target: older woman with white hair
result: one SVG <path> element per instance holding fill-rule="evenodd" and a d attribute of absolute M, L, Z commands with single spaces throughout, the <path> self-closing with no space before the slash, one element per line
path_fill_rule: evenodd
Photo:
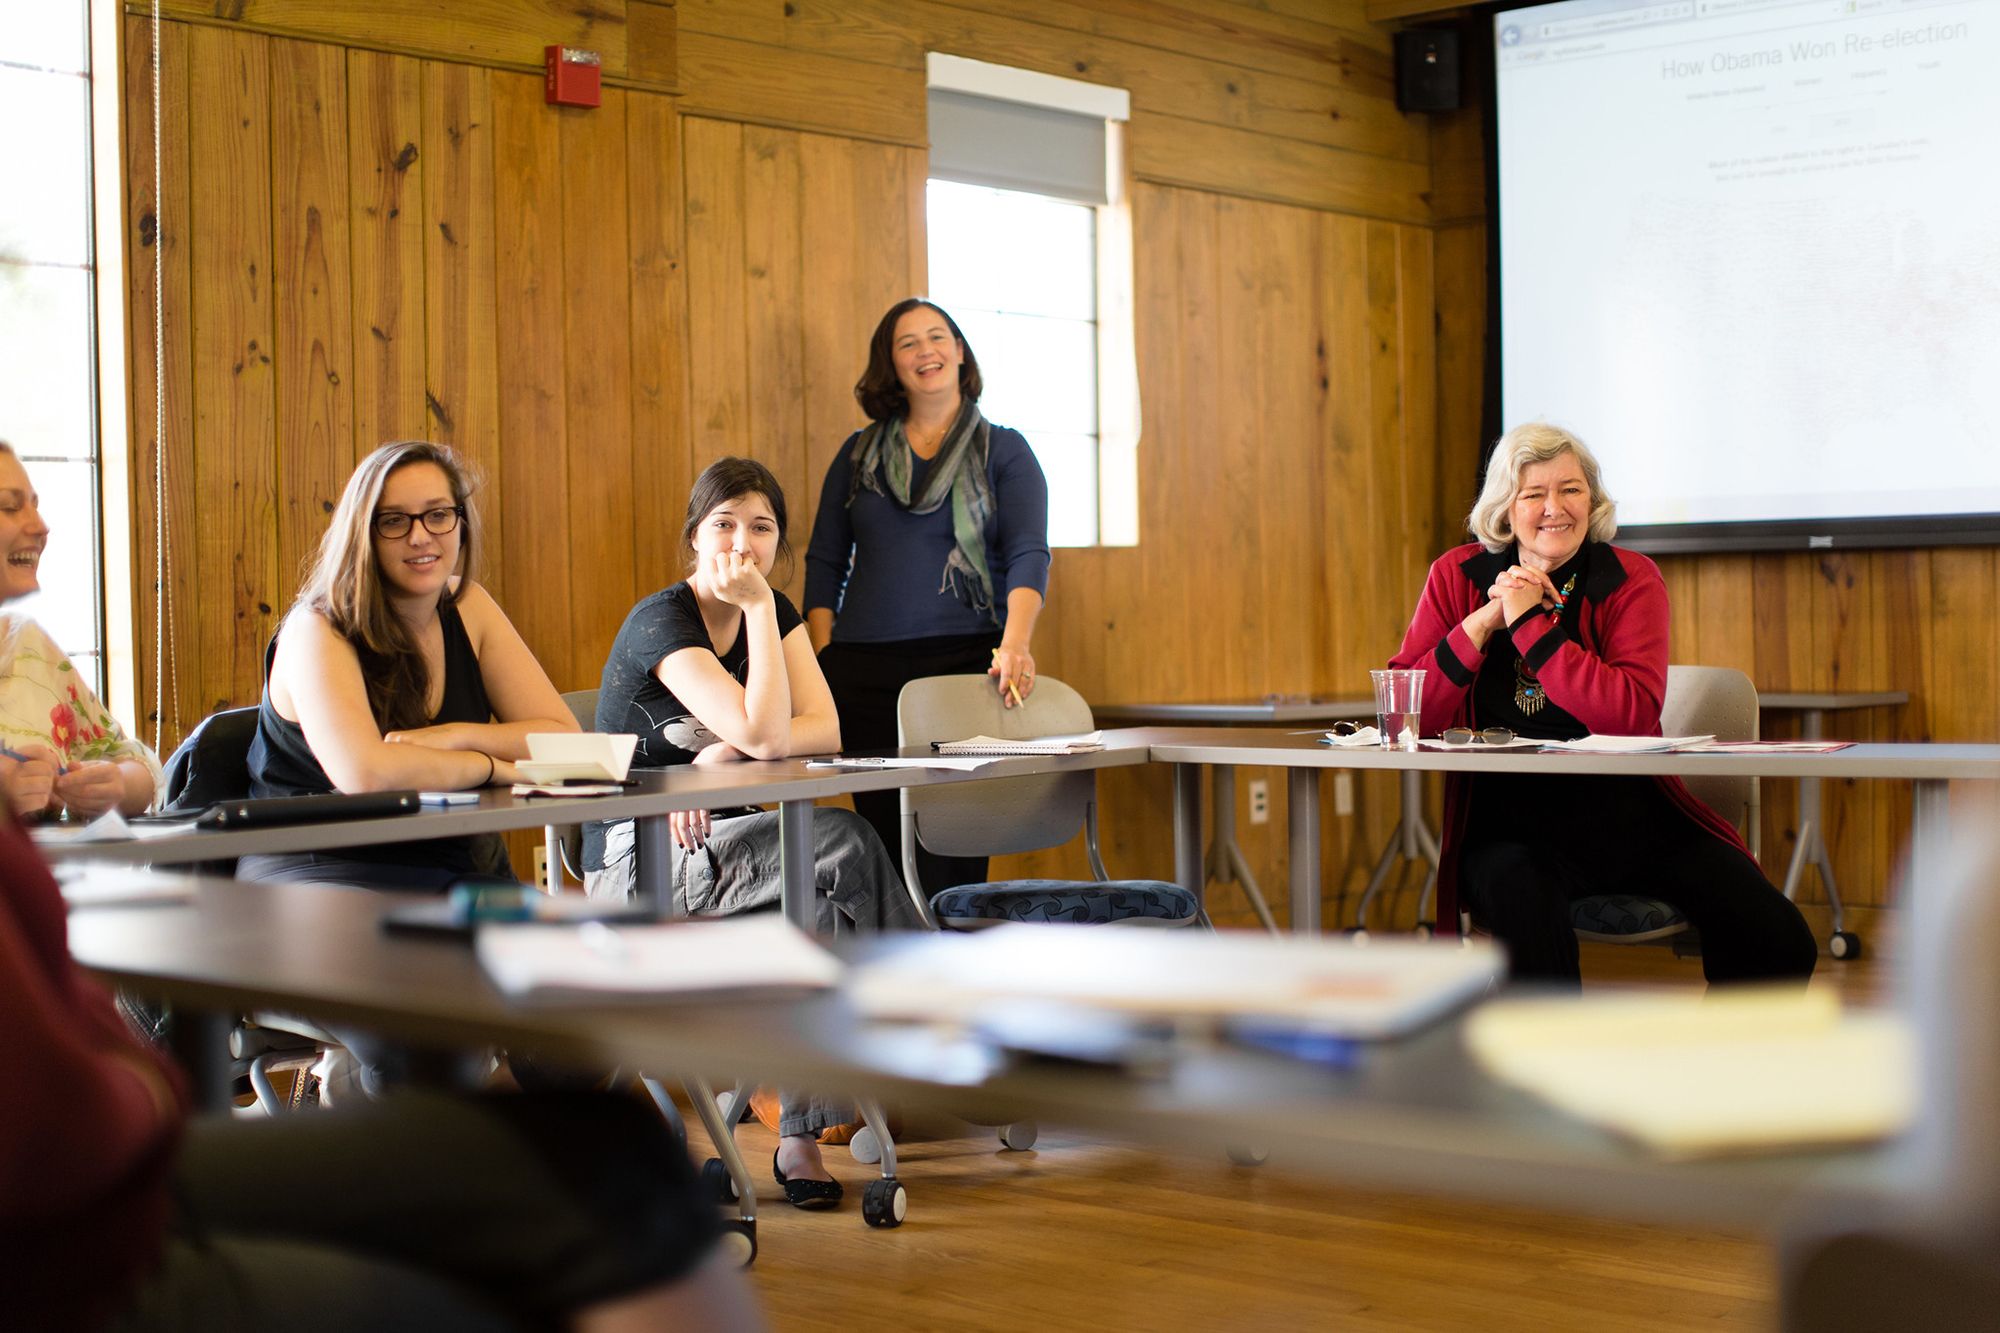
<path fill-rule="evenodd" d="M 1658 735 L 1667 670 L 1669 617 L 1666 587 L 1654 562 L 1613 544 L 1616 508 L 1589 448 L 1568 430 L 1538 422 L 1515 427 L 1496 443 L 1467 526 L 1477 539 L 1436 559 L 1393 667 L 1423 669 L 1422 729 L 1433 736 L 1450 727 L 1501 728 L 1523 737 L 1561 741 L 1591 734 Z M 1710 982 L 1807 978 L 1813 969 L 1817 947 L 1800 913 L 1764 876 L 1733 827 L 1673 778 L 1483 773 L 1448 776 L 1437 906 L 1439 922 L 1457 922 L 1461 905 L 1508 947 L 1514 977 L 1579 985 L 1578 949 L 1568 912 L 1572 899 L 1616 891 L 1657 899 L 1677 907 L 1701 934 L 1704 970 Z"/>

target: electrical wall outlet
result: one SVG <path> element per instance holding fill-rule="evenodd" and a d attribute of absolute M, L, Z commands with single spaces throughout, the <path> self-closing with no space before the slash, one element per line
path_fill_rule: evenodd
<path fill-rule="evenodd" d="M 1268 781 L 1260 779 L 1251 781 L 1247 787 L 1249 806 L 1249 823 L 1254 824 L 1264 824 L 1269 822 L 1269 786 Z"/>
<path fill-rule="evenodd" d="M 547 865 L 547 849 L 545 844 L 537 843 L 533 850 L 533 875 L 535 884 L 539 886 L 546 886 L 548 882 Z"/>
<path fill-rule="evenodd" d="M 1334 814 L 1338 817 L 1352 816 L 1354 812 L 1354 794 L 1352 773 L 1345 770 L 1336 771 L 1333 786 Z"/>

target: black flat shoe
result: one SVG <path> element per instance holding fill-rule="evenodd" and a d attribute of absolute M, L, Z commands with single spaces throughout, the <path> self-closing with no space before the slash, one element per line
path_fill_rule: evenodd
<path fill-rule="evenodd" d="M 844 1198 L 844 1188 L 838 1180 L 795 1179 L 787 1177 L 778 1163 L 778 1153 L 774 1150 L 773 1163 L 774 1178 L 783 1189 L 788 1202 L 797 1208 L 813 1210 L 835 1207 Z"/>

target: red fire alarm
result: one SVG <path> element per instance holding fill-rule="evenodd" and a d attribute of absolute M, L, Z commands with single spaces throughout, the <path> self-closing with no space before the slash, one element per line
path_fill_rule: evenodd
<path fill-rule="evenodd" d="M 600 105 L 600 57 L 597 52 L 554 45 L 545 47 L 545 101 L 550 104 L 567 106 L 596 107 Z"/>

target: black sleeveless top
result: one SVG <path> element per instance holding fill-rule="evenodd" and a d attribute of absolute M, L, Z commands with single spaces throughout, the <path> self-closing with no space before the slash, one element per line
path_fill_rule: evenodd
<path fill-rule="evenodd" d="M 299 723 L 283 718 L 272 702 L 268 681 L 276 647 L 275 636 L 266 651 L 265 688 L 258 708 L 258 725 L 248 755 L 251 796 L 259 798 L 329 793 L 335 789 L 310 747 Z M 444 688 L 441 706 L 428 725 L 453 722 L 486 723 L 494 718 L 477 657 L 455 602 L 442 601 L 438 610 L 443 642 Z M 340 849 L 338 855 L 351 860 L 406 865 L 448 867 L 470 874 L 490 863 L 490 835 Z"/>

